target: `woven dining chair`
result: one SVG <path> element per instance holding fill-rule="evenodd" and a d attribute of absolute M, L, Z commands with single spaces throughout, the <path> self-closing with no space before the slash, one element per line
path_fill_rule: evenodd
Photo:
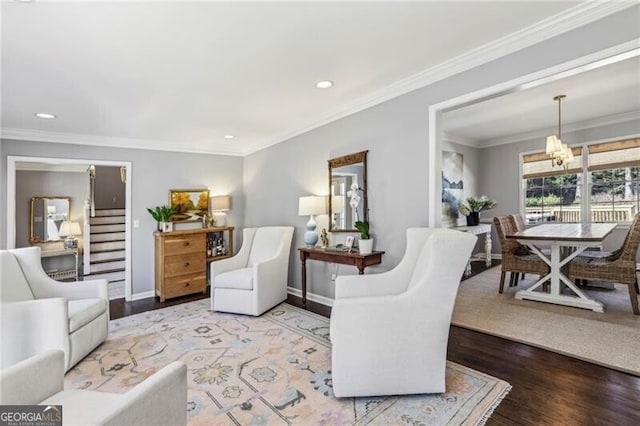
<path fill-rule="evenodd" d="M 511 274 L 510 279 L 510 287 L 517 284 L 516 278 L 519 273 L 529 273 L 541 276 L 549 274 L 549 266 L 535 254 L 525 254 L 526 247 L 512 239 L 508 239 L 504 236 L 517 233 L 516 222 L 512 215 L 494 217 L 494 222 L 501 245 L 502 259 L 499 293 L 503 293 L 504 283 L 507 271 Z"/>
<path fill-rule="evenodd" d="M 639 291 L 636 270 L 636 260 L 638 249 L 640 245 L 640 212 L 635 217 L 622 245 L 619 249 L 604 257 L 585 256 L 581 255 L 576 257 L 569 263 L 567 274 L 571 280 L 593 280 L 624 284 L 628 286 L 629 295 L 634 315 L 640 315 L 640 311 L 638 303 L 638 295 Z"/>

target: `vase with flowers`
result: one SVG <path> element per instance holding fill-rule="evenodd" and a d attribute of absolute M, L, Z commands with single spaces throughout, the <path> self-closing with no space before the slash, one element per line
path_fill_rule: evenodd
<path fill-rule="evenodd" d="M 479 225 L 480 211 L 488 210 L 496 206 L 496 202 L 485 195 L 480 196 L 482 197 L 477 197 L 473 196 L 468 198 L 460 204 L 458 210 L 460 214 L 466 216 L 467 226 L 475 226 Z"/>

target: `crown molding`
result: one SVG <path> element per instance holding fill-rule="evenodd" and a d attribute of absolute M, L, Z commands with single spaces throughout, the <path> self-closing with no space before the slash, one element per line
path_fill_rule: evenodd
<path fill-rule="evenodd" d="M 478 141 L 464 136 L 450 134 L 445 132 L 442 139 L 443 143 L 452 143 L 460 145 L 468 146 L 474 148 L 479 148 Z"/>
<path fill-rule="evenodd" d="M 617 124 L 637 120 L 640 122 L 640 110 L 628 112 L 614 115 L 576 122 L 563 124 L 563 134 L 594 128 Z M 474 143 L 476 148 L 485 148 L 502 145 L 520 142 L 537 138 L 543 138 L 556 132 L 557 127 L 553 126 L 548 128 L 538 129 L 534 131 L 511 135 L 505 137 L 487 140 L 476 140 Z"/>
<path fill-rule="evenodd" d="M 346 104 L 323 115 L 318 116 L 295 129 L 283 133 L 267 141 L 255 143 L 245 151 L 244 155 L 251 154 L 345 117 L 457 74 L 463 72 L 544 41 L 631 7 L 637 5 L 637 1 L 618 1 L 614 2 L 584 2 L 561 13 L 555 15 L 496 40 L 387 86 L 371 94 Z"/>
<path fill-rule="evenodd" d="M 68 133 L 40 131 L 36 130 L 1 127 L 0 130 L 0 138 L 7 139 L 53 143 L 61 143 L 79 145 L 100 146 L 104 147 L 149 150 L 217 155 L 232 156 L 242 156 L 243 152 L 235 150 L 205 150 L 191 149 L 177 146 L 180 142 L 146 139 L 124 138 Z"/>

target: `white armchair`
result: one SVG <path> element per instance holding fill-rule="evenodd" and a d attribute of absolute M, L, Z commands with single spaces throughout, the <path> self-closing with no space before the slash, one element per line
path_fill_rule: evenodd
<path fill-rule="evenodd" d="M 335 280 L 335 298 L 330 321 L 330 336 L 332 344 L 332 374 L 334 393 L 337 397 L 389 395 L 444 392 L 447 344 L 452 311 L 459 284 L 477 238 L 471 234 L 447 229 L 425 228 L 409 228 L 407 232 L 407 247 L 403 258 L 395 268 L 385 273 L 364 275 L 340 276 Z"/>
<path fill-rule="evenodd" d="M 42 267 L 39 246 L 19 249 L 0 251 L 0 369 L 49 349 L 62 349 L 65 355 L 65 370 L 67 371 L 106 339 L 108 330 L 109 306 L 107 280 L 91 280 L 75 282 L 58 282 L 47 276 Z"/>
<path fill-rule="evenodd" d="M 63 424 L 68 426 L 77 425 L 87 426 L 92 425 L 162 425 L 173 426 L 186 425 L 187 417 L 187 371 L 185 363 L 177 361 L 170 364 L 127 392 L 120 394 L 78 389 L 63 389 L 64 381 L 64 353 L 59 350 L 48 350 L 0 371 L 0 405 L 62 405 Z"/>
<path fill-rule="evenodd" d="M 290 249 L 293 233 L 293 227 L 283 227 L 271 226 L 258 228 L 244 228 L 243 233 L 243 241 L 241 249 L 234 257 L 211 263 L 210 268 L 211 300 L 211 310 L 218 311 L 245 314 L 257 316 L 287 299 L 287 284 Z"/>

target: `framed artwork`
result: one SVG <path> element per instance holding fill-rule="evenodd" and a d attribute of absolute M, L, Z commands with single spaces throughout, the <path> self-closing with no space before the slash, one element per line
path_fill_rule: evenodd
<path fill-rule="evenodd" d="M 455 226 L 459 216 L 458 209 L 459 205 L 463 200 L 464 195 L 463 172 L 463 155 L 459 153 L 444 151 L 442 153 L 442 214 L 441 218 L 442 224 L 448 227 Z"/>
<path fill-rule="evenodd" d="M 344 247 L 349 251 L 351 251 L 353 247 L 354 241 L 354 236 L 350 236 L 347 236 L 345 240 Z"/>
<path fill-rule="evenodd" d="M 171 217 L 172 222 L 189 222 L 202 221 L 202 217 L 208 212 L 209 204 L 209 189 L 171 189 L 169 192 L 169 205 L 177 212 Z"/>

